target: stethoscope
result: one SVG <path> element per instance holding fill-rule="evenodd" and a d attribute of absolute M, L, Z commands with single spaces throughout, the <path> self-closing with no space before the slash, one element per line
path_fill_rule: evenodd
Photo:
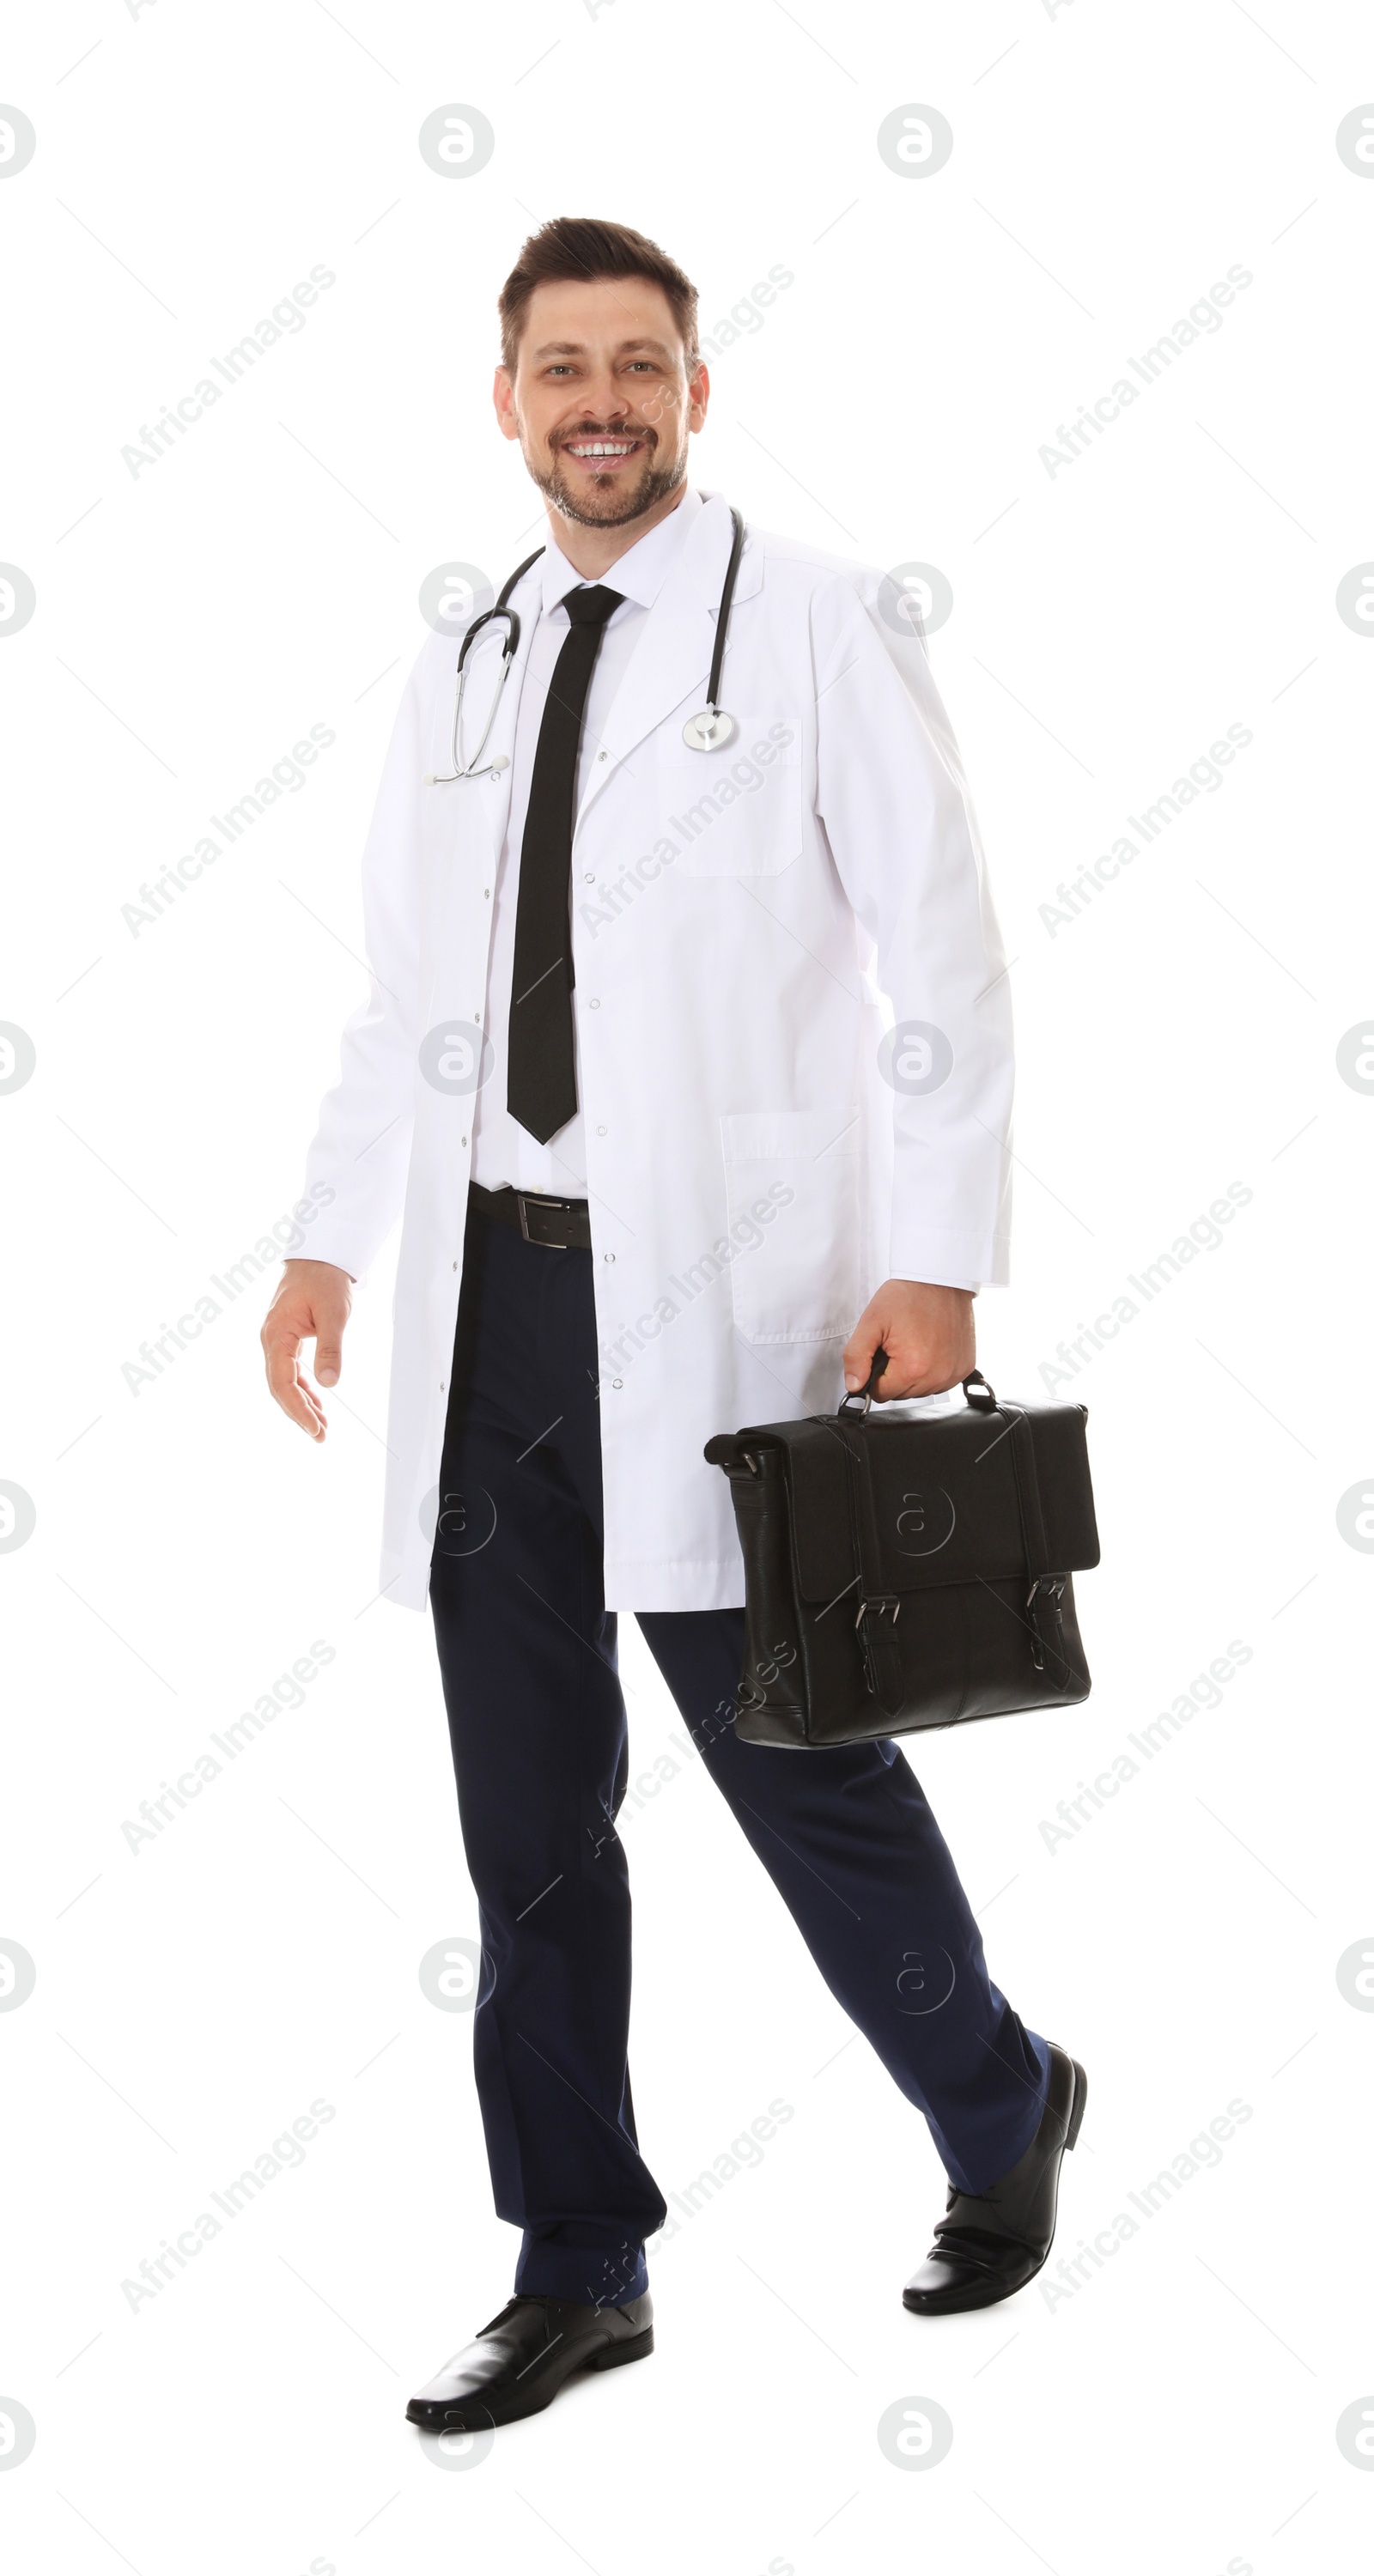
<path fill-rule="evenodd" d="M 526 558 L 505 583 L 494 606 L 474 619 L 468 627 L 459 652 L 451 748 L 452 770 L 446 774 L 425 773 L 424 784 L 433 785 L 498 773 L 509 765 L 505 754 L 482 766 L 482 758 L 493 727 L 506 680 L 520 643 L 521 617 L 508 603 L 517 584 L 546 550 L 542 547 Z M 683 742 L 694 751 L 709 752 L 726 747 L 738 734 L 737 720 L 719 705 L 719 690 L 731 607 L 746 531 L 742 515 L 732 505 L 730 513 L 734 537 L 720 599 L 705 707 L 687 720 L 682 729 Z M 461 725 L 470 649 L 480 633 L 498 621 L 505 622 L 500 669 L 485 726 L 470 761 L 461 757 Z"/>

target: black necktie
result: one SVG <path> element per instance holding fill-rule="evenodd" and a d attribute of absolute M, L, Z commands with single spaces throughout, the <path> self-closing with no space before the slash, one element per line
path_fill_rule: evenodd
<path fill-rule="evenodd" d="M 576 1115 L 570 903 L 571 853 L 577 756 L 587 693 L 604 626 L 623 595 L 600 585 L 572 590 L 563 601 L 571 622 L 552 675 L 537 742 L 520 858 L 508 1048 L 507 1105 L 509 1114 L 540 1142 L 546 1142 Z"/>

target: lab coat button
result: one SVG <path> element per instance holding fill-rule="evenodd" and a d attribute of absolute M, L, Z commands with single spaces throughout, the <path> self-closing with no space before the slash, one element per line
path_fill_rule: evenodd
<path fill-rule="evenodd" d="M 617 1390 L 621 1389 L 623 1385 L 623 1381 L 618 1378 L 612 1381 L 613 1388 Z"/>
<path fill-rule="evenodd" d="M 597 1135 L 604 1137 L 608 1132 L 606 1126 L 602 1125 L 597 1128 Z"/>

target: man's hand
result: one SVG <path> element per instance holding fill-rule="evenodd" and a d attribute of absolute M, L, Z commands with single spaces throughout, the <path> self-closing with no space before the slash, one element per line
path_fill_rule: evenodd
<path fill-rule="evenodd" d="M 269 1388 L 285 1412 L 316 1441 L 324 1440 L 328 1421 L 315 1391 L 300 1369 L 299 1354 L 304 1340 L 315 1339 L 315 1373 L 320 1386 L 334 1386 L 340 1376 L 342 1335 L 351 1309 L 351 1275 L 332 1264 L 306 1259 L 288 1259 L 261 1331 Z"/>
<path fill-rule="evenodd" d="M 889 1363 L 874 1391 L 877 1402 L 939 1393 L 959 1384 L 975 1365 L 975 1340 L 972 1291 L 940 1285 L 892 1279 L 883 1284 L 865 1309 L 842 1353 L 846 1390 L 857 1391 L 866 1384 L 878 1346 L 886 1348 Z"/>

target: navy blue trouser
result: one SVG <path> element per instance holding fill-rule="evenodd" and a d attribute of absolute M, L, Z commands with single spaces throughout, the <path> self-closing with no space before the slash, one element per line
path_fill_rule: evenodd
<path fill-rule="evenodd" d="M 475 2068 L 498 2215 L 523 2229 L 516 2289 L 582 2301 L 624 2303 L 646 2287 L 643 2245 L 666 2221 L 666 2204 L 638 2148 L 627 2065 L 631 1972 L 631 1906 L 625 1852 L 613 1824 L 628 1781 L 627 1721 L 617 1673 L 616 1618 L 603 1607 L 601 1460 L 591 1253 L 548 1250 L 475 1213 L 469 1217 L 430 1594 L 452 1743 L 465 1854 L 479 1904 L 483 1960 L 474 2023 Z M 743 1611 L 638 1614 L 640 1627 L 709 1772 L 781 1894 L 831 1990 L 927 2123 L 949 2177 L 966 2191 L 984 2189 L 1018 2161 L 1037 2129 L 1048 2087 L 1048 2052 L 989 1980 L 977 1925 L 920 1784 L 893 1742 L 803 1752 L 741 1744 L 730 1719 L 743 1659 Z"/>

